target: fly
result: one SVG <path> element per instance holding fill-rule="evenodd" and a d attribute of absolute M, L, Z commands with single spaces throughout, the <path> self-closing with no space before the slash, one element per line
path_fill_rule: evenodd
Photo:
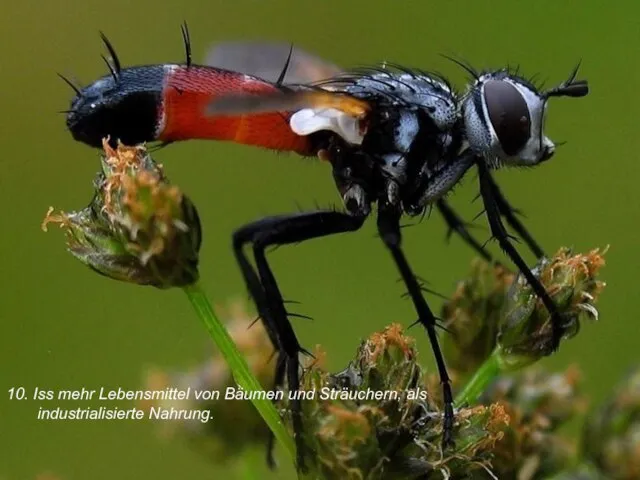
<path fill-rule="evenodd" d="M 400 222 L 403 215 L 416 216 L 435 205 L 452 231 L 456 232 L 486 259 L 492 257 L 469 233 L 460 218 L 444 199 L 472 166 L 478 170 L 480 193 L 493 237 L 524 276 L 551 314 L 556 349 L 564 333 L 564 321 L 547 292 L 514 247 L 502 218 L 523 238 L 537 258 L 545 254 L 517 218 L 492 177 L 491 171 L 507 166 L 536 166 L 554 155 L 556 146 L 543 132 L 548 99 L 555 97 L 582 97 L 588 94 L 588 82 L 576 79 L 578 67 L 557 87 L 545 91 L 509 69 L 480 72 L 455 60 L 472 76 L 465 92 L 460 95 L 442 75 L 389 64 L 344 72 L 336 66 L 300 50 L 267 43 L 226 43 L 212 50 L 207 66 L 192 65 L 189 36 L 185 26 L 182 31 L 188 59 L 185 63 L 122 68 L 111 44 L 103 37 L 112 58 L 109 74 L 83 89 L 73 86 L 77 93 L 66 121 L 74 138 L 97 148 L 107 135 L 128 144 L 155 141 L 166 143 L 196 138 L 229 141 L 317 157 L 330 163 L 334 181 L 344 204 L 344 211 L 320 210 L 262 218 L 233 232 L 233 251 L 260 316 L 277 351 L 275 386 L 299 390 L 300 353 L 307 353 L 295 336 L 283 298 L 266 256 L 267 248 L 360 229 L 376 204 L 378 233 L 395 262 L 415 308 L 418 322 L 426 329 L 435 357 L 443 391 L 443 447 L 451 446 L 454 420 L 453 398 L 449 377 L 437 338 L 437 320 L 423 295 L 424 289 L 402 249 Z M 305 450 L 299 400 L 290 401 L 300 469 L 304 469 Z M 243 247 L 252 245 L 255 269 Z"/>

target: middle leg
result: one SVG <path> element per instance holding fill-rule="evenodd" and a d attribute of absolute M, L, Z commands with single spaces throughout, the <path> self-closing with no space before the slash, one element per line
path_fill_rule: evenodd
<path fill-rule="evenodd" d="M 508 233 L 501 220 L 500 195 L 495 190 L 495 183 L 488 168 L 482 160 L 478 163 L 480 190 L 484 205 L 487 218 L 493 235 L 502 249 L 516 266 L 528 282 L 536 296 L 540 299 L 551 316 L 552 332 L 552 339 L 548 354 L 558 349 L 560 341 L 565 332 L 565 319 L 544 287 L 512 244 Z"/>
<path fill-rule="evenodd" d="M 536 257 L 538 260 L 545 256 L 545 253 L 517 216 L 518 210 L 511 206 L 497 184 L 492 176 L 488 175 L 485 180 L 492 190 L 493 195 L 493 199 L 500 213 L 517 234 L 522 238 L 529 249 Z"/>
<path fill-rule="evenodd" d="M 442 387 L 444 404 L 443 435 L 442 443 L 444 448 L 453 444 L 452 436 L 454 420 L 453 399 L 450 380 L 439 344 L 436 329 L 436 319 L 422 294 L 420 283 L 413 272 L 401 247 L 401 241 L 400 220 L 401 212 L 394 207 L 380 204 L 379 207 L 377 225 L 381 238 L 389 250 L 405 284 L 418 315 L 417 323 L 422 324 L 426 329 L 436 361 Z"/>
<path fill-rule="evenodd" d="M 467 227 L 467 225 L 444 199 L 440 199 L 435 203 L 438 209 L 447 224 L 448 230 L 447 239 L 454 232 L 456 233 L 484 259 L 489 262 L 493 261 L 491 254 L 472 236 Z"/>

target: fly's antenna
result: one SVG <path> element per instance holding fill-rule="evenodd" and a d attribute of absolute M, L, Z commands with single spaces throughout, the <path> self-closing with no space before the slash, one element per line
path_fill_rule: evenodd
<path fill-rule="evenodd" d="M 78 96 L 82 96 L 82 93 L 79 87 L 73 83 L 73 82 L 63 75 L 59 73 L 56 74 L 65 82 L 65 83 L 71 87 Z"/>
<path fill-rule="evenodd" d="M 188 67 L 192 66 L 192 51 L 190 35 L 187 23 L 185 20 L 181 26 L 181 31 L 185 50 L 186 60 L 186 66 Z"/>
<path fill-rule="evenodd" d="M 113 46 L 103 32 L 100 32 L 100 36 L 108 51 L 111 58 L 110 62 L 106 57 L 102 56 L 110 71 L 115 80 L 118 81 L 121 70 L 121 64 Z"/>
<path fill-rule="evenodd" d="M 468 73 L 476 80 L 479 80 L 480 75 L 476 69 L 471 66 L 468 62 L 456 59 L 456 58 L 449 56 L 445 54 L 439 54 L 444 58 L 454 63 L 464 69 Z"/>
<path fill-rule="evenodd" d="M 290 46 L 290 49 L 286 60 L 282 70 L 276 82 L 277 87 L 282 85 L 287 72 L 289 68 L 293 50 L 293 42 Z"/>
<path fill-rule="evenodd" d="M 577 74 L 582 61 L 579 61 L 572 71 L 568 79 L 557 86 L 543 93 L 544 98 L 565 96 L 570 97 L 582 97 L 587 95 L 589 91 L 588 83 L 587 80 L 576 80 Z"/>

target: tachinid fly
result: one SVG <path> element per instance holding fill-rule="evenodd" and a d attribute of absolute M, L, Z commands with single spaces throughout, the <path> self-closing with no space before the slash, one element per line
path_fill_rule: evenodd
<path fill-rule="evenodd" d="M 444 401 L 444 448 L 451 444 L 454 415 L 450 382 L 436 334 L 437 322 L 423 295 L 423 286 L 412 270 L 401 246 L 400 218 L 405 214 L 418 215 L 434 205 L 453 230 L 487 260 L 492 256 L 469 234 L 464 224 L 444 198 L 470 168 L 477 167 L 481 196 L 493 237 L 525 277 L 552 315 L 555 349 L 564 333 L 564 323 L 552 300 L 512 244 L 502 218 L 521 236 L 537 258 L 544 253 L 524 227 L 492 178 L 491 171 L 504 166 L 535 166 L 554 155 L 555 145 L 543 132 L 548 100 L 552 97 L 584 97 L 588 92 L 587 81 L 576 80 L 577 66 L 564 83 L 544 91 L 509 69 L 480 72 L 454 59 L 473 77 L 465 92 L 459 95 L 442 75 L 389 64 L 346 72 L 303 51 L 276 44 L 234 42 L 218 45 L 209 56 L 208 66 L 193 65 L 187 27 L 182 28 L 187 53 L 187 63 L 122 68 L 111 44 L 102 36 L 113 60 L 108 63 L 111 73 L 77 92 L 66 122 L 75 139 L 97 148 L 107 135 L 128 144 L 151 141 L 170 142 L 198 138 L 224 140 L 322 158 L 331 165 L 334 180 L 346 211 L 322 210 L 267 217 L 239 228 L 233 235 L 233 251 L 260 316 L 277 351 L 275 386 L 298 390 L 302 348 L 289 321 L 283 298 L 265 255 L 267 247 L 300 242 L 314 238 L 358 230 L 377 203 L 377 229 L 396 264 L 416 310 L 418 322 L 426 328 L 441 379 Z M 301 436 L 303 429 L 298 400 L 292 402 L 292 420 L 296 438 L 299 468 L 304 469 L 305 451 Z M 243 249 L 248 243 L 253 247 L 255 268 Z"/>

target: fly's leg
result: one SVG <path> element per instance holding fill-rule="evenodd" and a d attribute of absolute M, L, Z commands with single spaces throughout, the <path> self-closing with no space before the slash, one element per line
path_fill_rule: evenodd
<path fill-rule="evenodd" d="M 454 422 L 453 399 L 450 380 L 438 341 L 436 329 L 436 319 L 422 294 L 420 283 L 410 267 L 401 247 L 400 211 L 394 207 L 380 204 L 378 214 L 377 225 L 380 236 L 386 246 L 389 250 L 405 284 L 418 316 L 417 322 L 423 325 L 427 332 L 435 358 L 443 393 L 444 406 L 443 433 L 443 448 L 453 445 L 453 426 Z"/>
<path fill-rule="evenodd" d="M 513 208 L 506 199 L 491 175 L 489 175 L 486 183 L 490 183 L 495 203 L 500 213 L 517 234 L 523 239 L 525 243 L 538 260 L 539 259 L 545 256 L 543 249 L 539 245 L 521 222 L 517 216 L 517 209 Z"/>
<path fill-rule="evenodd" d="M 266 296 L 260 280 L 258 276 L 243 250 L 244 245 L 252 240 L 260 231 L 260 221 L 244 226 L 233 233 L 233 250 L 247 288 L 255 304 L 259 316 L 274 348 L 276 353 L 276 363 L 273 389 L 277 389 L 284 386 L 284 381 L 286 373 L 286 360 L 281 343 L 281 339 L 286 338 L 294 341 L 294 346 L 298 341 L 289 324 L 276 325 L 274 318 L 268 310 Z M 275 438 L 271 431 L 267 440 L 267 463 L 270 468 L 275 468 L 275 461 L 273 457 L 274 442 Z M 283 328 L 286 334 L 280 333 Z"/>
<path fill-rule="evenodd" d="M 268 310 L 266 296 L 260 280 L 243 249 L 244 245 L 253 241 L 253 239 L 261 230 L 260 222 L 256 222 L 244 226 L 235 231 L 233 235 L 233 248 L 235 257 L 250 295 L 255 303 L 259 317 L 263 324 L 273 346 L 277 353 L 281 352 L 281 340 L 286 337 L 292 335 L 294 331 L 288 332 L 284 335 L 281 334 L 282 329 L 287 330 L 287 325 L 277 325 L 273 317 Z"/>
<path fill-rule="evenodd" d="M 440 199 L 436 203 L 437 208 L 443 217 L 448 227 L 448 238 L 454 232 L 456 233 L 484 259 L 489 262 L 493 261 L 491 254 L 471 235 L 465 223 L 444 199 Z"/>
<path fill-rule="evenodd" d="M 239 229 L 234 233 L 233 240 L 234 251 L 248 288 L 255 302 L 259 313 L 273 343 L 278 352 L 278 362 L 276 366 L 276 382 L 283 383 L 285 375 L 289 391 L 297 391 L 299 387 L 300 362 L 298 354 L 306 352 L 299 343 L 291 325 L 280 290 L 266 258 L 266 249 L 271 246 L 303 242 L 310 239 L 357 230 L 363 225 L 365 217 L 357 217 L 334 211 L 318 211 L 264 218 Z M 305 448 L 302 436 L 303 430 L 300 400 L 296 398 L 291 401 L 292 422 L 297 452 L 297 462 L 299 470 L 304 471 Z M 242 247 L 248 243 L 252 243 L 257 273 L 249 263 Z M 272 460 L 270 451 L 267 457 Z M 272 439 L 268 445 L 274 445 Z"/>
<path fill-rule="evenodd" d="M 503 250 L 524 276 L 536 295 L 540 298 L 551 316 L 552 328 L 552 341 L 551 350 L 555 351 L 559 347 L 559 343 L 564 332 L 563 319 L 555 304 L 544 287 L 525 262 L 510 241 L 510 237 L 502 222 L 500 208 L 496 197 L 495 184 L 485 163 L 481 159 L 478 163 L 480 186 L 480 191 L 483 201 L 487 218 L 489 222 L 492 234 L 496 239 Z"/>

